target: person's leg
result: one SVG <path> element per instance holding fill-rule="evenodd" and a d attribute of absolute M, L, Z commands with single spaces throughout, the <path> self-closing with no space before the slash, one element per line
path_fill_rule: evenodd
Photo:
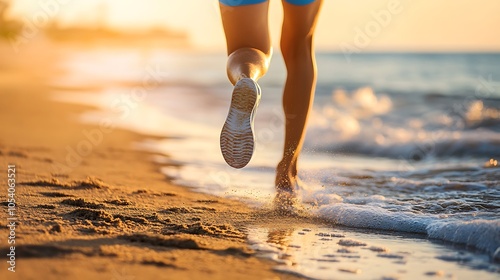
<path fill-rule="evenodd" d="M 252 2 L 261 2 L 263 3 L 234 6 L 229 6 L 232 2 L 237 3 L 243 3 L 246 1 L 236 0 L 226 0 L 220 2 L 220 9 L 226 40 L 228 57 L 227 66 L 227 71 L 228 77 L 233 85 L 241 78 L 250 78 L 256 81 L 266 73 L 268 68 L 271 54 L 271 46 L 268 28 L 268 1 L 249 1 Z"/>
<path fill-rule="evenodd" d="M 313 99 L 316 80 L 316 66 L 313 45 L 313 37 L 316 23 L 322 0 L 311 1 L 305 0 L 283 0 L 284 16 L 281 39 L 281 49 L 287 69 L 287 76 L 283 98 L 283 106 L 286 119 L 283 157 L 277 167 L 276 174 L 276 186 L 278 193 L 277 199 L 281 193 L 293 194 L 294 188 L 297 178 L 297 160 L 300 154 L 305 134 L 305 128 L 308 115 Z"/>
<path fill-rule="evenodd" d="M 271 54 L 270 38 L 268 28 L 268 0 L 220 0 L 221 15 L 226 38 L 228 55 L 227 70 L 228 78 L 234 86 L 228 115 L 221 132 L 220 139 L 220 148 L 225 161 L 234 168 L 241 168 L 247 165 L 253 155 L 255 144 L 255 138 L 253 130 L 253 123 L 254 113 L 260 100 L 261 93 L 257 80 L 264 75 L 267 71 Z"/>

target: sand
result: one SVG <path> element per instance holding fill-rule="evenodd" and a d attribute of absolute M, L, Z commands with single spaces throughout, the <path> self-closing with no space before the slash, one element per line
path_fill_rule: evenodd
<path fill-rule="evenodd" d="M 4 237 L 0 244 L 1 254 L 0 279 L 247 279 L 295 279 L 299 277 L 273 270 L 274 263 L 259 257 L 247 244 L 245 229 L 257 220 L 273 219 L 239 202 L 190 191 L 189 189 L 171 184 L 159 171 L 160 166 L 151 161 L 151 154 L 132 149 L 132 144 L 151 137 L 117 129 L 109 133 L 101 133 L 106 127 L 82 124 L 78 120 L 79 114 L 94 108 L 57 102 L 51 99 L 48 82 L 59 74 L 52 66 L 59 57 L 57 46 L 39 42 L 27 45 L 16 55 L 7 43 L 0 43 L 0 122 L 1 132 L 0 145 L 2 198 L 7 196 L 7 165 L 15 165 L 15 210 L 13 217 L 8 214 L 8 202 L 2 202 L 0 235 Z M 17 218 L 15 230 L 15 244 L 7 244 L 7 217 Z M 8 270 L 7 255 L 11 245 L 15 245 L 15 273 Z M 68 94 L 80 91 L 74 88 Z"/>

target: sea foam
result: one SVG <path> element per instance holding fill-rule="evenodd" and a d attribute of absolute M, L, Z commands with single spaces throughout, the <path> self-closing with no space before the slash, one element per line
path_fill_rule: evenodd
<path fill-rule="evenodd" d="M 460 220 L 454 220 L 447 217 L 443 218 L 433 215 L 428 215 L 416 214 L 405 212 L 393 212 L 377 207 L 366 205 L 357 205 L 342 203 L 336 203 L 322 206 L 315 212 L 318 216 L 333 223 L 351 227 L 414 233 L 421 233 L 425 234 L 430 238 L 438 239 L 477 248 L 487 252 L 494 258 L 500 258 L 500 220 L 474 220 L 470 221 Z"/>

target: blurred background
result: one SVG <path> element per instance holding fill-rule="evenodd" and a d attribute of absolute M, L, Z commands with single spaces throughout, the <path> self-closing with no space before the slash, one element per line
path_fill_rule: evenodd
<path fill-rule="evenodd" d="M 87 1 L 55 0 L 32 1 L 28 0 L 2 0 L 0 11 L 1 34 L 5 37 L 17 36 L 32 25 L 54 38 L 67 39 L 87 38 L 91 35 L 99 37 L 121 34 L 139 33 L 167 37 L 185 41 L 188 47 L 219 50 L 225 46 L 219 18 L 218 2 L 214 0 L 190 0 L 186 1 L 164 0 L 130 0 L 126 1 L 112 0 L 91 0 Z M 316 36 L 317 47 L 321 50 L 342 50 L 341 44 L 353 43 L 358 29 L 364 30 L 376 16 L 393 5 L 398 12 L 391 14 L 379 33 L 373 26 L 374 39 L 363 49 L 383 51 L 498 51 L 500 47 L 500 38 L 494 34 L 500 23 L 496 13 L 500 8 L 498 1 L 484 0 L 473 2 L 462 0 L 451 3 L 444 1 L 414 1 L 400 0 L 396 1 L 376 0 L 361 4 L 345 0 L 325 1 Z M 280 1 L 271 1 L 270 17 L 272 35 L 276 46 L 278 41 L 282 14 Z"/>

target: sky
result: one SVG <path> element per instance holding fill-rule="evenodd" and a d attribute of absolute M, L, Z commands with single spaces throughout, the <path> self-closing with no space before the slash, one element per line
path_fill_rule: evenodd
<path fill-rule="evenodd" d="M 317 48 L 322 50 L 363 51 L 500 51 L 500 15 L 500 0 L 494 0 L 344 0 L 324 0 L 323 8 L 320 15 L 315 39 Z M 144 28 L 156 26 L 165 26 L 188 32 L 192 43 L 195 47 L 206 49 L 224 49 L 225 45 L 217 0 L 37 0 L 11 0 L 12 5 L 10 16 L 20 17 L 25 21 L 33 21 L 44 13 L 66 25 L 91 25 L 102 24 L 114 28 Z M 274 47 L 278 46 L 282 13 L 280 0 L 271 0 L 270 17 L 270 27 Z"/>

